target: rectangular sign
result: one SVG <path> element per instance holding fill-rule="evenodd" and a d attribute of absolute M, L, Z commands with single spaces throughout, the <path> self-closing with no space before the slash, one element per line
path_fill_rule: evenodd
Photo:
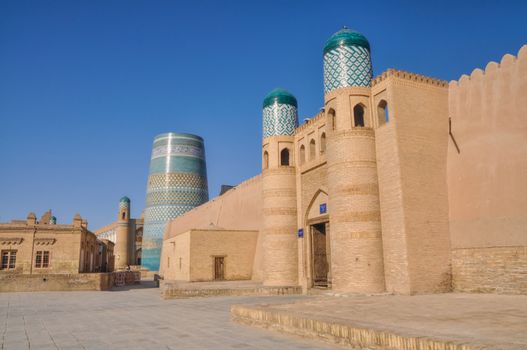
<path fill-rule="evenodd" d="M 299 229 L 298 232 L 298 238 L 303 238 L 304 234 L 304 230 L 303 229 Z"/>
<path fill-rule="evenodd" d="M 326 203 L 322 203 L 321 205 L 320 203 L 320 211 L 319 209 L 320 214 L 325 214 L 327 211 L 327 205 Z"/>

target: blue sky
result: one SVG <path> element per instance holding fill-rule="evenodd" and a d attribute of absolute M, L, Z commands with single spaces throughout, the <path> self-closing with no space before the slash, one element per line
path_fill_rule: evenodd
<path fill-rule="evenodd" d="M 202 1 L 45 1 L 2 0 L 0 9 L 0 222 L 23 217 L 31 210 L 40 215 L 51 207 L 60 223 L 69 223 L 77 212 L 88 219 L 90 228 L 95 229 L 116 219 L 119 198 L 125 194 L 132 199 L 132 214 L 137 217 L 143 209 L 152 141 L 156 134 L 173 131 L 195 133 L 205 138 L 210 194 L 216 196 L 221 184 L 236 184 L 257 174 L 260 169 L 261 123 L 261 102 L 267 92 L 276 87 L 286 88 L 298 98 L 300 119 L 315 115 L 323 103 L 322 68 L 322 49 L 327 38 L 344 25 L 362 32 L 370 40 L 375 76 L 388 68 L 402 69 L 447 80 L 457 79 L 492 60 L 499 61 L 505 53 L 515 54 L 527 40 L 527 2 L 487 1 Z"/>

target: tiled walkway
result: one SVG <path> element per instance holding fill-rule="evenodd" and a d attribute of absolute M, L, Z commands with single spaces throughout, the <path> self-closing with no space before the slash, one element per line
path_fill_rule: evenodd
<path fill-rule="evenodd" d="M 0 349 L 124 349 L 128 350 L 141 349 L 330 349 L 329 345 L 236 324 L 230 321 L 229 309 L 232 304 L 243 303 L 281 303 L 307 298 L 299 296 L 271 297 L 228 297 L 161 300 L 158 288 L 146 288 L 128 289 L 124 288 L 118 291 L 96 292 L 50 292 L 28 293 L 0 293 Z"/>

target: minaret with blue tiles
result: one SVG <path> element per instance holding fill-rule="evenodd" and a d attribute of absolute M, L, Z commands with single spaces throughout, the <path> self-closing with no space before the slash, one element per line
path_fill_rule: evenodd
<path fill-rule="evenodd" d="M 375 138 L 372 97 L 372 69 L 370 44 L 364 35 L 345 27 L 329 37 L 323 49 L 325 108 L 328 134 L 327 149 L 327 174 L 329 194 L 328 203 L 331 231 L 330 235 L 331 257 L 332 289 L 337 291 L 363 293 L 376 293 L 385 291 L 383 251 L 381 226 Z"/>
<path fill-rule="evenodd" d="M 263 105 L 262 177 L 263 201 L 264 271 L 264 285 L 279 286 L 298 285 L 298 252 L 297 233 L 296 173 L 295 166 L 294 133 L 298 125 L 297 106 L 297 100 L 292 94 L 283 89 L 274 89 L 264 98 Z"/>

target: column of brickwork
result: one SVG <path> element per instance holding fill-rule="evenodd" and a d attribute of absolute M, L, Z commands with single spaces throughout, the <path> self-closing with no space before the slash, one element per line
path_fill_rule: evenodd
<path fill-rule="evenodd" d="M 328 177 L 331 235 L 332 288 L 339 291 L 366 293 L 381 292 L 385 289 L 380 215 L 374 132 L 372 128 L 355 128 L 346 130 L 339 130 L 332 133 L 328 139 L 327 155 L 328 163 Z"/>
<path fill-rule="evenodd" d="M 263 211 L 264 255 L 264 285 L 298 285 L 298 257 L 297 228 L 296 175 L 294 164 L 294 131 L 297 125 L 297 102 L 295 97 L 283 89 L 275 89 L 264 98 L 263 109 L 263 158 L 262 171 Z"/>
<path fill-rule="evenodd" d="M 264 285 L 289 285 L 298 283 L 297 232 L 296 186 L 295 167 L 287 167 L 274 167 L 262 171 L 263 203 L 263 231 L 265 236 L 264 245 Z"/>

